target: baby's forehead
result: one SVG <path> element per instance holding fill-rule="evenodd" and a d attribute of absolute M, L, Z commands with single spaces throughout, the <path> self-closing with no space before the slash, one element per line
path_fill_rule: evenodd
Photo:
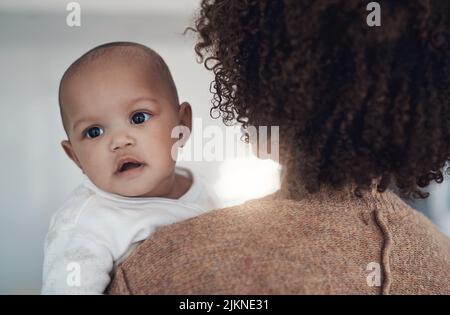
<path fill-rule="evenodd" d="M 82 75 L 85 70 L 89 69 L 96 64 L 101 64 L 130 63 L 130 62 L 139 64 L 139 66 L 144 68 L 147 67 L 151 70 L 163 73 L 163 72 L 168 71 L 168 69 L 163 60 L 158 54 L 148 47 L 143 46 L 143 47 L 135 45 L 126 45 L 124 46 L 108 46 L 96 48 L 88 52 L 76 60 L 66 71 L 63 76 L 61 83 L 66 83 L 71 77 L 75 76 Z"/>
<path fill-rule="evenodd" d="M 149 47 L 137 43 L 119 42 L 116 43 L 111 43 L 99 46 L 89 51 L 76 60 L 65 72 L 61 80 L 59 90 L 59 100 L 61 105 L 61 97 L 62 91 L 66 86 L 70 85 L 72 77 L 82 77 L 88 70 L 95 69 L 96 64 L 100 64 L 106 68 L 115 64 L 125 64 L 124 71 L 130 71 L 137 68 L 153 75 L 167 90 L 176 103 L 178 103 L 178 97 L 177 90 L 169 69 L 167 65 L 161 56 Z M 137 65 L 137 67 L 126 67 L 132 64 Z"/>

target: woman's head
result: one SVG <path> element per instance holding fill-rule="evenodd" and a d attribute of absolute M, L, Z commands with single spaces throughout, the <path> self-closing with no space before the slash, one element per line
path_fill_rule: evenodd
<path fill-rule="evenodd" d="M 369 27 L 365 20 L 370 12 L 365 7 L 371 1 L 351 0 L 279 0 L 203 0 L 200 13 L 195 25 L 199 38 L 195 49 L 207 68 L 214 70 L 215 78 L 211 88 L 214 94 L 212 115 L 220 114 L 226 124 L 236 121 L 249 125 L 280 125 L 280 159 L 289 171 L 291 182 L 299 177 L 310 192 L 314 192 L 322 185 L 338 187 L 352 182 L 362 189 L 368 188 L 374 179 L 380 179 L 378 190 L 383 192 L 392 181 L 405 197 L 426 197 L 417 187 L 426 187 L 431 181 L 442 182 L 445 162 L 450 160 L 450 1 L 379 1 L 381 8 L 381 27 Z"/>

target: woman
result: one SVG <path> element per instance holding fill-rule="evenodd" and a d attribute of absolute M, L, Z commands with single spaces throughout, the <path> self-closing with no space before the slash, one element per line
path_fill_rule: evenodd
<path fill-rule="evenodd" d="M 246 126 L 275 125 L 280 127 L 280 162 L 284 169 L 281 189 L 275 194 L 231 208 L 216 210 L 201 216 L 163 228 L 146 241 L 120 268 L 110 289 L 111 293 L 202 294 L 380 294 L 450 294 L 450 240 L 422 215 L 411 208 L 391 191 L 395 187 L 404 198 L 426 198 L 427 194 L 419 190 L 433 182 L 442 183 L 445 164 L 450 158 L 450 40 L 450 7 L 448 1 L 398 1 L 382 2 L 380 27 L 368 27 L 366 4 L 359 0 L 272 1 L 268 0 L 203 0 L 195 28 L 200 38 L 195 51 L 215 74 L 213 112 L 219 112 L 226 123 L 237 121 Z"/>

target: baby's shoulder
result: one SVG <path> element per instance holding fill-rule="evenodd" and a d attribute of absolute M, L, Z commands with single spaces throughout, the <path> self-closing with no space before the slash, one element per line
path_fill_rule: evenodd
<path fill-rule="evenodd" d="M 77 188 L 73 190 L 64 202 L 57 210 L 53 215 L 50 222 L 50 230 L 61 229 L 69 229 L 76 226 L 81 213 L 85 210 L 95 197 L 95 193 L 83 185 L 77 186 Z"/>

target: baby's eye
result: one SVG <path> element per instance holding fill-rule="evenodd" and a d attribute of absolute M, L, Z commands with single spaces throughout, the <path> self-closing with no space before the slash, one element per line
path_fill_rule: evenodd
<path fill-rule="evenodd" d="M 95 138 L 103 134 L 103 130 L 99 127 L 92 127 L 87 130 L 85 134 L 88 138 Z"/>
<path fill-rule="evenodd" d="M 136 124 L 141 124 L 147 120 L 151 118 L 152 115 L 148 113 L 144 112 L 138 112 L 132 116 L 132 122 Z"/>

